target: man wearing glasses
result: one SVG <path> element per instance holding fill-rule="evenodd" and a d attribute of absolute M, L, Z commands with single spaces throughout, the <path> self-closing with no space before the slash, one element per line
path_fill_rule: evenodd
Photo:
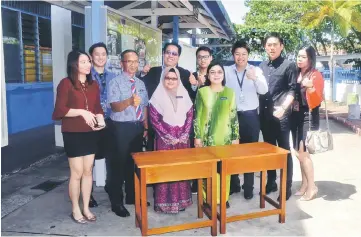
<path fill-rule="evenodd" d="M 176 67 L 179 71 L 182 82 L 191 97 L 193 91 L 191 81 L 193 84 L 196 80 L 194 76 L 187 70 L 177 66 L 182 49 L 180 45 L 174 42 L 166 43 L 163 48 L 163 56 L 164 62 L 163 66 L 152 67 L 146 75 L 141 78 L 143 80 L 148 93 L 149 98 L 151 98 L 160 81 L 161 75 L 163 68 L 168 67 Z M 154 148 L 154 140 L 155 134 L 152 128 L 150 127 L 148 135 L 148 139 L 147 150 L 151 152 Z"/>
<path fill-rule="evenodd" d="M 96 80 L 99 86 L 100 90 L 100 100 L 103 111 L 106 124 L 105 128 L 99 131 L 99 149 L 96 154 L 96 159 L 101 159 L 105 158 L 106 160 L 107 175 L 106 180 L 105 190 L 108 191 L 109 184 L 110 180 L 110 160 L 113 155 L 114 157 L 115 148 L 113 144 L 113 139 L 110 127 L 110 123 L 111 121 L 109 117 L 111 112 L 110 108 L 107 104 L 107 87 L 111 79 L 112 79 L 117 75 L 105 69 L 105 65 L 107 61 L 108 51 L 105 44 L 103 42 L 99 42 L 92 45 L 89 49 L 89 54 L 92 60 L 92 64 L 91 73 L 93 77 L 93 80 Z M 92 195 L 91 195 L 89 207 L 97 207 L 98 205 L 96 201 Z"/>
<path fill-rule="evenodd" d="M 192 74 L 195 76 L 189 81 L 192 85 L 192 91 L 190 91 L 190 96 L 193 102 L 195 101 L 196 94 L 199 88 L 200 88 L 205 85 L 204 84 L 206 80 L 207 69 L 213 59 L 211 49 L 205 46 L 202 46 L 197 49 L 196 54 L 198 70 Z"/>
<path fill-rule="evenodd" d="M 130 215 L 127 209 L 124 207 L 122 186 L 125 180 L 125 204 L 134 205 L 135 201 L 134 186 L 134 162 L 131 156 L 132 152 L 142 152 L 142 139 L 147 137 L 148 125 L 147 113 L 148 99 L 147 91 L 143 82 L 135 76 L 138 69 L 139 59 L 135 50 L 124 50 L 121 55 L 121 62 L 123 70 L 122 74 L 110 81 L 108 91 L 107 98 L 111 108 L 111 112 L 110 117 L 112 121 L 112 126 L 115 137 L 116 146 L 118 152 L 116 157 L 112 160 L 111 167 L 111 174 L 109 195 L 111 203 L 112 210 L 117 216 L 125 217 Z"/>

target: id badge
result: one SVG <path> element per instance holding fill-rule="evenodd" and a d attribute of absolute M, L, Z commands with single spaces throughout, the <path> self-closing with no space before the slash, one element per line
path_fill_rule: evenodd
<path fill-rule="evenodd" d="M 245 101 L 245 97 L 243 93 L 242 92 L 239 96 L 239 101 L 240 103 L 244 103 Z"/>
<path fill-rule="evenodd" d="M 298 113 L 299 109 L 299 102 L 298 101 L 294 101 L 293 106 L 293 111 L 297 111 Z"/>

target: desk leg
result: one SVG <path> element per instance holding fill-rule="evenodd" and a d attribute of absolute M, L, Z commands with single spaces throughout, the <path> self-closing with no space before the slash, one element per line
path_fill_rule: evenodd
<path fill-rule="evenodd" d="M 203 203 L 203 179 L 199 179 L 197 180 L 198 184 L 198 191 L 197 195 L 198 199 L 198 218 L 203 218 L 203 209 L 202 211 Z"/>
<path fill-rule="evenodd" d="M 212 198 L 211 200 L 212 191 L 211 186 L 212 188 L 211 178 L 207 178 L 207 182 L 205 183 L 207 183 L 206 194 L 206 201 L 209 206 L 211 206 L 211 204 Z"/>
<path fill-rule="evenodd" d="M 147 193 L 146 174 L 146 169 L 144 168 L 140 170 L 140 186 L 141 190 L 140 194 L 141 204 L 141 230 L 142 236 L 146 236 L 148 231 L 147 206 Z"/>
<path fill-rule="evenodd" d="M 280 184 L 281 182 L 280 189 L 280 205 L 279 205 L 281 210 L 281 214 L 279 214 L 279 223 L 285 223 L 285 214 L 286 196 L 286 189 L 287 171 L 287 164 L 285 164 L 284 167 L 284 169 L 281 169 Z"/>
<path fill-rule="evenodd" d="M 212 167 L 211 188 L 212 189 L 208 190 L 212 192 L 207 193 L 207 200 L 210 195 L 211 197 L 211 213 L 212 220 L 211 235 L 213 236 L 217 236 L 217 162 L 214 162 Z M 207 185 L 208 187 L 208 182 Z"/>
<path fill-rule="evenodd" d="M 264 198 L 266 194 L 265 190 L 266 184 L 266 172 L 268 171 L 261 171 L 260 189 L 261 190 L 260 193 L 260 208 L 265 208 L 265 198 Z"/>
<path fill-rule="evenodd" d="M 226 232 L 226 199 L 227 185 L 227 181 L 226 183 L 227 178 L 226 169 L 227 171 L 226 165 L 226 161 L 222 161 L 221 164 L 221 168 L 220 181 L 221 179 L 220 186 L 221 193 L 220 200 L 220 232 L 221 234 L 225 234 Z"/>
<path fill-rule="evenodd" d="M 138 229 L 139 225 L 139 221 L 141 220 L 138 220 L 137 216 L 140 217 L 141 217 L 140 206 L 140 188 L 139 179 L 135 170 L 134 175 L 135 193 L 135 224 Z"/>

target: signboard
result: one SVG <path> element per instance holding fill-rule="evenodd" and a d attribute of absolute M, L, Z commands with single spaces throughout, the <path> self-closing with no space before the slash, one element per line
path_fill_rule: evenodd
<path fill-rule="evenodd" d="M 118 74 L 121 72 L 120 57 L 121 52 L 128 49 L 133 49 L 139 54 L 139 70 L 143 69 L 144 65 L 148 64 L 152 66 L 159 66 L 162 62 L 162 57 L 161 53 L 162 49 L 162 33 L 160 29 L 155 29 L 136 19 L 125 16 L 119 12 L 112 9 L 108 8 L 107 15 L 107 47 L 109 52 L 108 61 L 108 70 Z"/>

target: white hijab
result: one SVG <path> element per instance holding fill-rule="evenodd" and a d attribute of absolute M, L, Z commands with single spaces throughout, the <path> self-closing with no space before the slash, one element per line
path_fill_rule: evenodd
<path fill-rule="evenodd" d="M 167 67 L 163 69 L 160 82 L 157 87 L 150 100 L 150 102 L 155 108 L 163 117 L 163 121 L 172 126 L 183 126 L 186 120 L 186 116 L 189 111 L 193 105 L 188 93 L 182 83 L 178 69 L 174 67 Z M 165 88 L 164 83 L 165 77 L 172 68 L 175 72 L 178 79 L 178 87 L 171 91 Z"/>

